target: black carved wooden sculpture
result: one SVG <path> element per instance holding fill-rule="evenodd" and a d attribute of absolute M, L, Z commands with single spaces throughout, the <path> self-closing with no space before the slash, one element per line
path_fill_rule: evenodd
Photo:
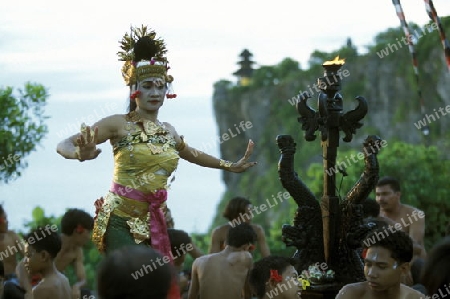
<path fill-rule="evenodd" d="M 325 71 L 324 77 L 319 78 L 318 82 L 320 90 L 318 97 L 318 112 L 307 105 L 308 94 L 303 94 L 297 106 L 306 140 L 311 141 L 316 139 L 315 131 L 320 131 L 323 151 L 324 175 L 324 184 L 323 195 L 320 202 L 300 179 L 294 169 L 294 157 L 296 150 L 296 144 L 290 135 L 277 135 L 277 144 L 281 153 L 279 164 L 279 177 L 283 186 L 290 194 L 298 206 L 293 225 L 284 225 L 282 229 L 283 240 L 287 246 L 295 246 L 297 250 L 294 257 L 298 259 L 297 271 L 301 272 L 313 264 L 326 262 L 329 268 L 335 271 L 335 279 L 340 285 L 364 280 L 363 263 L 359 251 L 363 238 L 369 229 L 363 222 L 362 202 L 372 191 L 378 179 L 379 170 L 377 157 L 382 141 L 378 136 L 369 136 L 364 140 L 363 149 L 365 167 L 361 177 L 342 200 L 335 193 L 336 188 L 335 177 L 336 164 L 337 150 L 339 143 L 339 131 L 345 134 L 343 141 L 350 142 L 356 132 L 362 125 L 359 121 L 366 115 L 368 106 L 366 100 L 362 97 L 356 97 L 359 106 L 343 115 L 343 99 L 339 92 L 340 88 L 341 68 L 343 61 L 334 60 L 323 64 Z"/>

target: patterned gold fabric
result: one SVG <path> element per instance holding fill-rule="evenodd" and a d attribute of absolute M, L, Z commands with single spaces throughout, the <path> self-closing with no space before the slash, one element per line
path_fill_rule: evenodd
<path fill-rule="evenodd" d="M 137 244 L 150 239 L 148 203 L 135 200 L 125 197 L 127 188 L 137 190 L 147 194 L 162 189 L 168 189 L 167 180 L 177 168 L 179 157 L 175 141 L 163 124 L 136 119 L 136 113 L 129 113 L 126 127 L 128 134 L 113 146 L 114 158 L 114 167 L 113 182 L 125 186 L 124 190 L 119 190 L 114 193 L 110 191 L 104 197 L 104 202 L 97 215 L 94 225 L 92 238 L 100 252 L 110 251 L 105 245 L 105 233 L 108 228 L 111 215 L 115 215 L 126 220 L 129 227 L 129 232 Z M 160 207 L 165 214 L 167 209 L 166 204 L 162 203 Z"/>

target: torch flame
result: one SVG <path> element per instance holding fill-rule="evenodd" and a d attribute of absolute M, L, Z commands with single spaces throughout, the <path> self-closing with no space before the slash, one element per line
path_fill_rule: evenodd
<path fill-rule="evenodd" d="M 334 60 L 330 61 L 325 61 L 323 64 L 323 66 L 332 65 L 343 65 L 345 63 L 345 59 L 341 59 L 340 60 L 339 55 L 335 57 Z"/>

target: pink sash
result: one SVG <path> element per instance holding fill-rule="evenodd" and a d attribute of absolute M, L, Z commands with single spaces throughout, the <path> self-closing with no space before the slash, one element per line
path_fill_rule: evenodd
<path fill-rule="evenodd" d="M 166 223 L 164 215 L 159 206 L 167 200 L 167 190 L 163 189 L 158 190 L 154 193 L 145 194 L 138 190 L 112 182 L 111 191 L 118 195 L 142 202 L 146 202 L 149 203 L 148 208 L 150 213 L 149 230 L 150 230 L 151 244 L 152 248 L 161 252 L 163 256 L 167 256 L 172 260 L 170 241 L 168 236 Z"/>

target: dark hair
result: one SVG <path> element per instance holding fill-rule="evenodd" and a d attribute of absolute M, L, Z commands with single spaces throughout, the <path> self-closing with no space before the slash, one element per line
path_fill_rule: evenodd
<path fill-rule="evenodd" d="M 161 260 L 163 258 L 161 254 L 155 250 L 149 247 L 140 245 L 128 245 L 113 251 L 106 256 L 100 263 L 97 272 L 97 288 L 99 297 L 103 299 L 145 299 L 149 298 L 156 299 L 166 299 L 174 273 L 170 263 L 165 263 L 161 264 L 156 262 L 157 259 Z"/>
<path fill-rule="evenodd" d="M 6 214 L 5 213 L 5 211 L 2 204 L 0 204 L 0 215 Z"/>
<path fill-rule="evenodd" d="M 51 228 L 49 224 L 45 227 L 38 227 L 30 232 L 25 238 L 30 247 L 34 248 L 37 252 L 46 251 L 49 253 L 52 258 L 56 257 L 61 248 L 61 239 L 59 233 Z M 52 225 L 55 227 L 57 225 Z"/>
<path fill-rule="evenodd" d="M 444 287 L 448 286 L 450 283 L 450 255 L 448 254 L 450 251 L 450 237 L 448 236 L 436 243 L 428 253 L 421 275 L 421 281 L 427 290 L 429 294 L 437 294 L 439 290 L 445 291 Z"/>
<path fill-rule="evenodd" d="M 238 196 L 231 199 L 228 203 L 222 215 L 230 221 L 237 218 L 246 213 L 246 207 L 252 203 L 246 198 Z"/>
<path fill-rule="evenodd" d="M 144 36 L 137 40 L 133 47 L 134 58 L 134 62 L 138 62 L 142 60 L 149 60 L 149 61 L 154 57 L 155 57 L 158 51 L 158 47 L 153 39 L 148 36 Z"/>
<path fill-rule="evenodd" d="M 363 211 L 363 216 L 364 218 L 371 217 L 378 217 L 380 213 L 380 206 L 378 202 L 377 201 L 370 198 L 366 198 L 366 199 L 362 201 Z"/>
<path fill-rule="evenodd" d="M 292 258 L 273 255 L 260 259 L 259 261 L 255 262 L 249 274 L 249 283 L 251 288 L 258 298 L 263 298 L 266 292 L 266 283 L 270 277 L 270 270 L 277 270 L 280 275 L 290 266 L 296 267 L 297 261 Z"/>
<path fill-rule="evenodd" d="M 73 208 L 66 211 L 61 220 L 61 230 L 63 234 L 71 236 L 79 224 L 84 228 L 88 230 L 93 230 L 94 224 L 94 220 L 92 216 L 88 213 L 82 210 Z"/>
<path fill-rule="evenodd" d="M 385 228 L 378 228 L 368 233 L 363 242 L 363 248 L 380 247 L 385 248 L 391 252 L 391 257 L 400 263 L 411 262 L 413 255 L 413 242 L 410 236 L 404 232 L 400 230 L 389 231 Z"/>
<path fill-rule="evenodd" d="M 178 250 L 182 244 L 186 245 L 192 243 L 190 236 L 185 232 L 186 231 L 170 228 L 168 230 L 167 228 L 169 239 L 170 239 L 172 255 L 175 257 L 180 254 L 177 252 L 177 248 Z"/>
<path fill-rule="evenodd" d="M 400 192 L 401 190 L 399 181 L 396 178 L 388 176 L 387 176 L 380 178 L 376 185 L 376 187 L 380 187 L 382 186 L 389 185 L 394 192 Z"/>
<path fill-rule="evenodd" d="M 231 246 L 237 248 L 247 244 L 253 244 L 257 241 L 257 236 L 253 228 L 250 224 L 244 222 L 236 226 L 230 228 L 228 232 L 227 238 L 227 242 L 226 243 Z"/>

